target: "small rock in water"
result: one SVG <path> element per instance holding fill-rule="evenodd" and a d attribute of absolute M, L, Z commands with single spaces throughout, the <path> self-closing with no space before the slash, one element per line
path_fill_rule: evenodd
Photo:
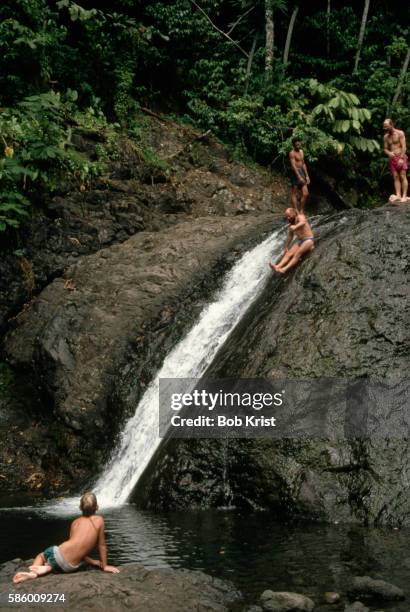
<path fill-rule="evenodd" d="M 340 594 L 336 592 L 325 592 L 324 595 L 324 599 L 326 603 L 331 604 L 337 603 L 340 602 L 341 598 Z"/>
<path fill-rule="evenodd" d="M 359 601 L 357 601 L 352 604 L 346 606 L 344 612 L 370 612 L 369 608 L 368 608 L 363 604 Z"/>
<path fill-rule="evenodd" d="M 265 612 L 311 612 L 314 608 L 315 604 L 310 598 L 296 593 L 288 592 L 275 592 L 268 590 L 262 593 L 261 597 L 262 607 Z"/>
<path fill-rule="evenodd" d="M 382 580 L 376 580 L 366 576 L 354 578 L 352 586 L 349 590 L 350 594 L 361 599 L 368 600 L 378 599 L 384 601 L 401 600 L 406 599 L 403 590 L 396 586 Z"/>

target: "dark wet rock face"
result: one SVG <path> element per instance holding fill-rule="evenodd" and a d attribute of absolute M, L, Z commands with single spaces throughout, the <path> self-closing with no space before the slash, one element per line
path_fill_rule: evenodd
<path fill-rule="evenodd" d="M 326 592 L 323 597 L 324 601 L 328 604 L 335 604 L 339 603 L 341 599 L 341 595 L 339 593 L 335 592 Z"/>
<path fill-rule="evenodd" d="M 97 474 L 111 448 L 125 418 L 134 412 L 139 394 L 170 348 L 186 330 L 198 314 L 198 304 L 214 292 L 224 271 L 231 266 L 237 254 L 248 247 L 248 241 L 255 243 L 271 228 L 272 215 L 262 215 L 220 219 L 206 218 L 178 224 L 160 232 L 141 232 L 124 242 L 83 258 L 45 288 L 16 319 L 4 343 L 9 361 L 27 387 L 26 399 L 35 398 L 39 404 L 24 429 L 20 427 L 2 449 L 6 477 L 0 484 L 10 489 L 17 488 L 35 473 L 40 475 L 27 483 L 55 488 L 69 486 L 77 489 L 80 483 Z M 18 474 L 23 458 L 15 452 L 14 435 L 27 444 L 27 451 L 32 454 L 31 471 L 21 479 Z M 30 434 L 35 426 L 40 435 L 41 449 L 30 445 Z"/>
<path fill-rule="evenodd" d="M 367 601 L 382 601 L 386 602 L 391 601 L 397 601 L 404 600 L 405 596 L 403 590 L 396 586 L 385 581 L 373 579 L 367 575 L 354 578 L 349 594 L 360 600 Z"/>
<path fill-rule="evenodd" d="M 296 593 L 286 592 L 276 592 L 269 590 L 262 592 L 261 599 L 261 604 L 264 612 L 311 612 L 315 606 L 314 602 L 309 598 Z"/>
<path fill-rule="evenodd" d="M 0 489 L 57 492 L 77 488 L 101 470 L 125 418 L 133 413 L 139 395 L 165 355 L 198 316 L 204 302 L 217 288 L 221 278 L 242 251 L 258 241 L 273 220 L 272 211 L 281 211 L 288 197 L 285 178 L 229 160 L 226 149 L 212 137 L 203 138 L 196 130 L 166 121 L 149 119 L 144 133 L 155 161 L 145 162 L 140 146 L 126 138 L 118 142 L 112 158 L 106 163 L 106 174 L 88 185 L 60 184 L 54 195 L 21 231 L 19 244 L 10 244 L 0 259 L 0 333 L 8 339 L 0 342 L 0 437 L 5 443 L 0 446 Z M 96 159 L 96 146 L 106 139 L 103 133 L 75 129 L 75 147 L 92 159 Z M 8 357 L 13 365 L 15 381 L 4 396 L 1 361 Z"/>
<path fill-rule="evenodd" d="M 348 605 L 344 608 L 344 612 L 370 612 L 369 608 L 359 601 L 356 601 L 351 604 Z"/>
<path fill-rule="evenodd" d="M 198 134 L 194 129 L 152 119 L 146 126 L 146 136 L 157 163 L 150 165 L 144 161 L 139 148 L 130 139 L 119 138 L 113 160 L 106 163 L 106 174 L 87 186 L 69 183 L 58 185 L 51 199 L 20 231 L 19 243 L 1 252 L 0 263 L 0 332 L 6 329 L 8 319 L 14 315 L 49 283 L 82 257 L 119 243 L 142 231 L 159 231 L 182 221 L 210 215 L 233 216 L 251 212 L 265 212 L 282 209 L 287 201 L 287 182 L 283 177 L 255 168 L 249 169 L 240 163 L 228 161 L 226 148 L 212 138 L 198 139 Z M 96 147 L 106 140 L 104 135 L 91 130 L 75 129 L 73 139 L 76 148 L 91 159 L 96 159 Z"/>
<path fill-rule="evenodd" d="M 12 610 L 25 608 L 30 605 L 37 610 L 45 611 L 52 607 L 71 611 L 86 610 L 144 610 L 144 612 L 200 612 L 227 612 L 232 603 L 240 599 L 240 593 L 229 583 L 197 571 L 164 569 L 148 570 L 136 564 L 132 564 L 122 567 L 119 574 L 110 574 L 93 569 L 72 574 L 52 574 L 30 582 L 23 583 L 15 587 L 11 582 L 14 572 L 27 569 L 27 565 L 20 560 L 15 560 L 7 563 L 0 567 L 0 596 L 3 610 Z M 7 604 L 8 595 L 32 597 L 42 593 L 51 593 L 64 594 L 65 602 L 38 604 Z"/>
<path fill-rule="evenodd" d="M 385 381 L 394 381 L 407 375 L 410 349 L 410 314 L 408 237 L 410 230 L 410 209 L 390 206 L 370 212 L 351 211 L 337 216 L 317 229 L 319 237 L 315 250 L 294 273 L 285 278 L 274 278 L 263 294 L 228 340 L 208 373 L 215 378 L 227 377 L 315 379 L 321 377 L 352 379 L 364 377 Z M 323 519 L 394 525 L 410 523 L 410 500 L 407 487 L 410 480 L 410 450 L 405 439 L 356 437 L 352 431 L 349 439 L 335 436 L 328 439 L 232 440 L 222 443 L 215 440 L 171 440 L 145 475 L 143 491 L 135 493 L 144 505 L 162 507 L 192 505 L 204 506 L 230 503 L 237 506 L 269 508 L 279 514 L 306 516 Z M 386 419 L 386 406 L 376 401 L 369 416 L 377 423 Z M 212 458 L 207 466 L 206 457 Z"/>

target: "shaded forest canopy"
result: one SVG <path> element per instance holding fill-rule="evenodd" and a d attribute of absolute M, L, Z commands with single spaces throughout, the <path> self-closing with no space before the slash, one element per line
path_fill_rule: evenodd
<path fill-rule="evenodd" d="M 0 9 L 0 133 L 2 140 L 0 160 L 0 231 L 18 227 L 31 205 L 53 191 L 61 177 L 73 176 L 84 189 L 90 177 L 103 171 L 104 160 L 114 149 L 116 133 L 125 131 L 136 140 L 141 136 L 141 106 L 163 111 L 212 132 L 229 145 L 233 153 L 266 164 L 282 165 L 293 136 L 302 138 L 308 162 L 358 183 L 369 204 L 378 202 L 388 170 L 380 148 L 382 119 L 390 114 L 400 128 L 409 131 L 409 4 L 390 0 L 315 0 L 308 3 L 288 0 L 185 0 L 163 1 L 121 0 L 98 2 L 94 0 L 3 0 Z M 92 163 L 77 153 L 71 142 L 72 125 L 81 125 L 110 134 L 108 147 L 100 152 L 100 160 Z"/>

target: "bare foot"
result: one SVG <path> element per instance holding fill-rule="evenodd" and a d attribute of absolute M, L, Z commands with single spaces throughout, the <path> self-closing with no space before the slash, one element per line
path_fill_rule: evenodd
<path fill-rule="evenodd" d="M 46 574 L 52 571 L 52 569 L 50 565 L 46 564 L 44 565 L 35 565 L 29 566 L 30 573 L 31 572 L 33 572 L 37 574 L 37 576 L 41 576 Z"/>
<path fill-rule="evenodd" d="M 408 198 L 406 197 L 402 197 L 401 199 L 400 197 L 400 202 L 405 203 L 407 202 Z"/>
<path fill-rule="evenodd" d="M 279 266 L 280 265 L 275 264 L 271 264 L 272 269 L 277 272 L 281 272 L 281 270 Z"/>
<path fill-rule="evenodd" d="M 18 572 L 13 578 L 13 583 L 16 584 L 29 580 L 35 579 L 38 577 L 36 572 L 32 571 L 28 572 Z"/>

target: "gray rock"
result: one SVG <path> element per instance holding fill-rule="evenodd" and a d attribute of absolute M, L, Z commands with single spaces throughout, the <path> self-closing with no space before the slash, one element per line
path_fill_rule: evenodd
<path fill-rule="evenodd" d="M 95 469 L 104 459 L 124 419 L 133 413 L 143 385 L 196 315 L 195 305 L 215 290 L 223 273 L 233 262 L 228 260 L 238 244 L 260 240 L 260 233 L 271 227 L 272 215 L 261 215 L 257 217 L 222 219 L 211 218 L 194 220 L 157 232 L 141 232 L 123 242 L 82 258 L 67 270 L 64 276 L 51 282 L 18 318 L 5 340 L 5 347 L 10 363 L 19 371 L 23 372 L 24 383 L 31 383 L 33 397 L 41 390 L 50 401 L 39 412 L 51 439 L 43 444 L 50 452 L 41 462 L 54 468 L 49 480 L 59 483 L 62 489 L 70 485 L 70 478 L 77 490 L 79 482 L 95 475 Z M 32 474 L 26 474 L 18 482 L 18 473 L 10 471 L 0 487 L 19 488 Z M 5 445 L 0 452 L 6 455 L 8 450 Z"/>
<path fill-rule="evenodd" d="M 351 604 L 350 604 L 345 607 L 344 612 L 370 612 L 369 608 L 367 608 L 364 604 L 359 601 L 357 601 Z"/>
<path fill-rule="evenodd" d="M 340 602 L 341 598 L 340 594 L 336 592 L 328 592 L 324 593 L 324 599 L 326 603 L 331 604 L 335 604 Z"/>
<path fill-rule="evenodd" d="M 352 585 L 349 590 L 350 594 L 361 599 L 368 600 L 396 601 L 405 599 L 404 591 L 398 587 L 383 580 L 375 580 L 368 576 L 363 576 L 359 577 L 355 577 Z"/>
<path fill-rule="evenodd" d="M 261 597 L 262 607 L 264 611 L 269 612 L 311 612 L 315 606 L 314 602 L 308 597 L 296 593 L 288 592 L 276 592 L 269 590 L 267 590 L 262 593 Z"/>
<path fill-rule="evenodd" d="M 349 381 L 348 402 L 330 404 L 323 413 L 311 412 L 326 429 L 325 435 L 274 440 L 264 439 L 230 440 L 227 469 L 233 505 L 248 508 L 257 507 L 268 508 L 278 513 L 318 518 L 322 520 L 394 525 L 410 524 L 410 497 L 403 494 L 403 483 L 410 481 L 410 448 L 405 437 L 410 433 L 406 412 L 389 410 L 382 396 L 367 404 L 366 413 L 357 411 L 354 392 L 357 379 L 384 381 L 405 396 L 410 344 L 410 298 L 409 285 L 410 253 L 407 247 L 410 224 L 410 208 L 388 206 L 369 212 L 352 210 L 325 220 L 315 230 L 318 237 L 316 248 L 295 271 L 284 278 L 273 275 L 266 289 L 228 339 L 208 372 L 209 378 L 262 378 L 315 380 L 328 377 Z M 215 493 L 223 479 L 225 455 L 222 444 L 215 440 L 169 441 L 159 454 L 153 471 L 145 477 L 144 505 L 162 507 L 191 505 L 212 506 L 219 501 Z M 297 408 L 297 422 L 301 428 L 308 417 L 302 402 Z M 180 487 L 182 477 L 193 474 L 195 486 Z M 201 457 L 212 457 L 213 479 Z M 397 380 L 405 381 L 399 388 Z"/>
<path fill-rule="evenodd" d="M 17 559 L 0 566 L 0 594 L 24 594 L 53 593 L 64 594 L 66 600 L 58 609 L 70 611 L 87 610 L 103 611 L 108 610 L 124 611 L 142 609 L 146 612 L 210 612 L 226 612 L 231 604 L 239 599 L 240 595 L 231 584 L 196 571 L 164 569 L 148 570 L 136 564 L 130 564 L 122 567 L 119 574 L 109 574 L 94 569 L 90 569 L 72 574 L 50 575 L 14 586 L 10 580 L 16 571 L 27 568 L 27 563 Z M 1 611 L 16 610 L 16 604 L 8 606 L 2 597 L 1 602 Z M 47 611 L 51 604 L 35 605 L 40 612 Z"/>

